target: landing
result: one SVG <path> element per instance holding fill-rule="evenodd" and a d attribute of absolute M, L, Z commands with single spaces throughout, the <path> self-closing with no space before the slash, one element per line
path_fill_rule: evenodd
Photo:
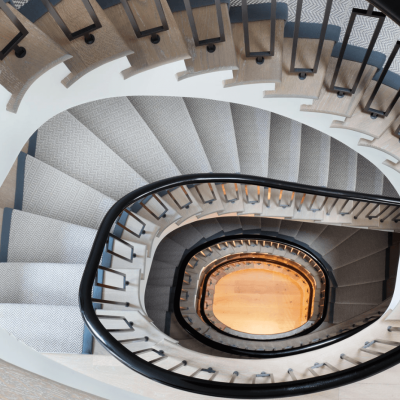
<path fill-rule="evenodd" d="M 218 320 L 232 329 L 251 334 L 277 334 L 293 330 L 307 322 L 307 316 L 309 293 L 307 293 L 308 285 L 294 279 L 289 275 L 278 272 L 255 269 L 249 269 L 231 273 L 220 279 L 216 285 L 213 306 L 214 314 Z"/>

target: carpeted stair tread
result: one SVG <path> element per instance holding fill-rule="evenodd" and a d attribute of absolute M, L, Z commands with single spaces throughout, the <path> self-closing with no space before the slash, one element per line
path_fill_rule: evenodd
<path fill-rule="evenodd" d="M 223 231 L 221 224 L 218 222 L 222 219 L 206 219 L 204 220 L 196 221 L 192 223 L 192 225 L 203 237 L 207 239 Z"/>
<path fill-rule="evenodd" d="M 302 129 L 300 159 L 298 182 L 302 184 L 317 186 L 322 186 L 326 187 L 328 182 L 329 168 L 330 144 L 330 136 L 327 135 L 315 129 L 303 124 Z"/>
<path fill-rule="evenodd" d="M 238 152 L 235 136 L 235 130 L 232 118 L 230 103 L 208 99 L 192 98 L 183 98 L 204 150 L 214 173 L 240 173 L 240 166 Z"/>
<path fill-rule="evenodd" d="M 307 244 L 309 244 L 315 241 L 327 227 L 327 225 L 312 223 L 303 222 L 298 232 L 295 237 L 295 239 Z"/>
<path fill-rule="evenodd" d="M 212 172 L 211 166 L 192 121 L 183 99 L 178 97 L 148 96 L 127 97 L 131 103 L 146 123 L 176 166 L 182 174 L 199 173 L 203 173 Z"/>
<path fill-rule="evenodd" d="M 310 243 L 310 247 L 319 253 L 319 254 L 324 255 L 328 253 L 357 232 L 358 230 L 353 228 L 337 226 L 327 226 L 325 230 L 320 234 L 316 240 Z"/>
<path fill-rule="evenodd" d="M 223 230 L 227 235 L 238 230 L 241 230 L 242 228 L 241 222 L 239 217 L 221 217 L 223 218 L 218 218 L 218 221 L 221 226 Z"/>
<path fill-rule="evenodd" d="M 97 229 L 109 209 L 116 201 L 98 191 L 43 162 L 36 158 L 26 155 L 25 164 L 24 182 L 16 183 L 23 185 L 23 195 L 22 210 L 31 213 L 36 214 L 90 228 Z"/>
<path fill-rule="evenodd" d="M 152 182 L 174 176 L 179 175 L 179 171 L 150 129 L 129 100 L 125 97 L 115 97 L 96 101 L 83 104 L 68 110 L 71 114 L 91 131 L 134 170 L 149 182 Z M 153 159 L 158 161 L 154 162 L 148 162 Z"/>
<path fill-rule="evenodd" d="M 151 269 L 149 279 L 150 283 L 151 281 L 151 286 L 168 286 L 170 287 L 174 285 L 174 279 L 176 271 L 176 268 L 164 268 L 162 269 L 158 269 L 152 274 L 153 269 Z"/>
<path fill-rule="evenodd" d="M 267 111 L 256 108 L 238 104 L 230 103 L 233 120 L 240 163 L 240 170 L 242 174 L 246 174 L 265 177 L 268 177 L 268 169 L 269 147 L 270 131 L 271 113 Z"/>
<path fill-rule="evenodd" d="M 145 309 L 146 309 L 148 315 L 153 322 L 155 326 L 163 332 L 167 334 L 169 334 L 169 329 L 167 329 L 169 324 L 166 323 L 166 318 L 168 318 L 168 314 L 166 311 L 157 309 L 151 309 L 145 305 Z"/>
<path fill-rule="evenodd" d="M 356 187 L 357 169 L 357 152 L 356 152 L 344 144 L 333 138 L 331 138 L 330 157 L 330 162 L 328 182 L 328 187 L 334 189 L 354 191 Z"/>
<path fill-rule="evenodd" d="M 271 118 L 270 141 L 269 152 L 269 158 L 268 177 L 273 179 L 296 182 L 298 180 L 301 142 L 301 123 L 277 114 L 272 113 Z"/>
<path fill-rule="evenodd" d="M 244 233 L 247 231 L 259 231 L 261 228 L 261 220 L 260 218 L 250 217 L 239 217 Z"/>
<path fill-rule="evenodd" d="M 296 237 L 296 236 L 300 229 L 302 225 L 302 222 L 298 221 L 282 220 L 281 223 L 279 231 L 279 235 L 294 237 Z"/>
<path fill-rule="evenodd" d="M 96 233 L 96 231 L 92 229 L 17 210 L 13 210 L 12 214 L 7 259 L 8 262 L 49 263 L 85 264 L 89 255 Z"/>
<path fill-rule="evenodd" d="M 383 191 L 383 179 L 384 175 L 379 169 L 362 155 L 358 154 L 357 162 L 357 166 L 356 191 L 360 193 L 365 193 L 374 195 L 381 195 Z"/>
<path fill-rule="evenodd" d="M 383 282 L 372 282 L 372 283 L 353 285 L 355 286 L 338 287 L 335 291 L 335 303 L 340 304 L 344 303 L 345 304 L 351 303 L 358 304 L 368 304 L 377 305 L 381 303 L 384 299 L 382 297 Z"/>
<path fill-rule="evenodd" d="M 336 324 L 343 322 L 367 311 L 374 307 L 374 305 L 366 304 L 335 304 L 333 314 L 333 323 Z"/>
<path fill-rule="evenodd" d="M 385 249 L 355 262 L 334 270 L 333 272 L 338 286 L 349 286 L 372 282 L 384 281 L 385 279 L 386 249 Z"/>
<path fill-rule="evenodd" d="M 0 303 L 33 304 L 55 305 L 66 306 L 78 306 L 78 297 L 79 287 L 85 265 L 81 264 L 58 264 L 36 263 L 0 263 Z"/>
<path fill-rule="evenodd" d="M 325 260 L 330 264 L 333 269 L 335 269 L 351 263 L 380 251 L 388 247 L 388 232 L 361 229 L 344 242 L 339 245 L 324 256 Z"/>
<path fill-rule="evenodd" d="M 261 218 L 261 230 L 264 232 L 274 232 L 278 233 L 281 225 L 282 220 L 281 219 L 267 218 Z"/>
<path fill-rule="evenodd" d="M 400 198 L 399 194 L 391 183 L 386 176 L 383 176 L 383 186 L 382 195 L 388 197 Z"/>
<path fill-rule="evenodd" d="M 173 265 L 177 266 L 180 261 L 182 256 L 186 249 L 181 245 L 166 237 L 162 241 L 158 247 L 154 255 L 154 260 L 158 260 Z"/>
<path fill-rule="evenodd" d="M 146 287 L 145 298 L 145 304 L 146 310 L 151 309 L 153 310 L 168 311 L 170 307 L 169 301 L 165 300 L 170 298 L 169 297 L 171 291 L 171 287 L 166 285 L 158 285 L 156 286 L 151 284 Z M 153 317 L 149 314 L 150 318 Z"/>
<path fill-rule="evenodd" d="M 46 353 L 82 353 L 82 346 L 84 323 L 78 306 L 63 306 L 47 305 L 25 304 L 0 304 L 0 327 L 16 337 L 19 340 L 39 352 Z"/>
<path fill-rule="evenodd" d="M 181 227 L 171 232 L 168 236 L 168 238 L 174 241 L 182 246 L 186 249 L 189 249 L 201 240 L 203 239 L 203 236 L 190 224 Z"/>
<path fill-rule="evenodd" d="M 116 200 L 135 189 L 148 183 L 97 137 L 67 111 L 65 111 L 52 118 L 39 128 L 37 138 L 35 153 L 35 157 L 100 192 Z"/>

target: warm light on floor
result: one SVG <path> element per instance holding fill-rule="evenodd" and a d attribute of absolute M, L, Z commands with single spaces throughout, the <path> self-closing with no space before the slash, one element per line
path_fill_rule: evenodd
<path fill-rule="evenodd" d="M 307 322 L 306 303 L 308 297 L 303 288 L 290 276 L 277 272 L 253 269 L 247 269 L 229 274 L 220 279 L 216 285 L 213 306 L 214 314 L 218 320 L 235 330 L 252 334 L 275 334 L 290 331 L 302 325 Z"/>

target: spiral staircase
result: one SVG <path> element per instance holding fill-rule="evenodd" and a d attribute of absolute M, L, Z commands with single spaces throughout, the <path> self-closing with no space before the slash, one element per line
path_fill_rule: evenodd
<path fill-rule="evenodd" d="M 0 266 L 1 390 L 3 398 L 159 398 L 172 397 L 283 398 L 293 396 L 327 399 L 396 397 L 400 324 L 397 273 L 400 247 L 399 108 L 400 83 L 398 58 L 400 14 L 393 3 L 384 1 L 266 1 L 10 0 L 0 4 L 1 35 L 0 72 L 0 179 Z M 302 320 L 283 332 L 253 333 L 230 325 L 218 311 L 217 290 L 225 279 L 249 272 L 290 281 L 302 294 Z M 279 314 L 289 315 L 289 300 L 277 292 Z M 267 299 L 261 284 L 244 290 L 244 294 Z"/>

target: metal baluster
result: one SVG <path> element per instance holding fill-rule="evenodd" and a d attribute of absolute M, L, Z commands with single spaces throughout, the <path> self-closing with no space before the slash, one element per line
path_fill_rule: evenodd
<path fill-rule="evenodd" d="M 128 302 L 119 302 L 107 300 L 92 298 L 92 302 L 96 303 L 107 304 L 118 305 L 128 307 L 130 306 L 130 303 Z"/>
<path fill-rule="evenodd" d="M 267 201 L 267 208 L 270 208 L 271 194 L 271 188 L 268 188 Z"/>
<path fill-rule="evenodd" d="M 295 23 L 291 61 L 290 72 L 293 73 L 299 72 L 299 79 L 304 80 L 308 74 L 313 74 L 317 73 L 327 28 L 333 0 L 327 0 L 324 17 L 322 24 L 317 52 L 313 69 L 303 68 L 295 68 L 296 55 L 299 36 L 299 32 L 301 21 L 301 15 L 303 0 L 298 0 L 297 5 Z"/>
<path fill-rule="evenodd" d="M 139 238 L 144 234 L 147 232 L 144 229 L 146 225 L 146 224 L 128 209 L 125 209 L 119 216 L 116 224 L 122 228 L 124 230 L 125 230 L 134 236 Z M 125 225 L 120 222 L 120 218 L 123 216 L 121 215 L 125 212 L 130 216 L 140 223 L 142 226 L 139 233 L 138 234 L 134 232 L 130 229 L 125 226 L 127 225 Z"/>
<path fill-rule="evenodd" d="M 396 214 L 396 216 L 391 220 L 394 221 L 396 224 L 400 219 L 397 218 L 400 216 L 400 213 Z"/>
<path fill-rule="evenodd" d="M 232 374 L 232 376 L 229 382 L 230 383 L 234 383 L 237 377 L 238 375 L 239 377 L 239 373 L 238 371 L 234 371 Z"/>
<path fill-rule="evenodd" d="M 168 190 L 167 191 L 167 192 L 174 202 L 178 207 L 180 210 L 184 209 L 182 208 L 189 209 L 190 204 L 192 204 L 192 200 L 183 186 L 180 186 L 180 187 L 186 196 L 188 200 L 188 202 L 182 206 L 180 205 L 174 196 L 173 197 L 172 191 Z"/>
<path fill-rule="evenodd" d="M 261 377 L 261 378 L 265 378 L 270 377 L 271 379 L 271 383 L 274 383 L 274 378 L 272 373 L 261 372 L 260 374 L 257 374 L 253 376 L 252 384 L 255 384 L 256 378 Z"/>
<path fill-rule="evenodd" d="M 26 49 L 17 45 L 28 35 L 28 31 L 13 13 L 6 4 L 4 0 L 0 0 L 0 8 L 11 22 L 19 31 L 17 35 L 0 51 L 0 61 L 4 60 L 4 59 L 10 52 L 14 50 L 16 58 L 23 58 L 26 54 Z"/>
<path fill-rule="evenodd" d="M 365 342 L 365 345 L 359 350 L 373 355 L 379 356 L 385 353 L 374 350 L 369 349 L 369 347 L 375 343 L 375 341 L 370 341 L 372 342 Z"/>
<path fill-rule="evenodd" d="M 95 285 L 101 287 L 114 290 L 122 291 L 126 291 L 126 286 L 128 286 L 130 281 L 126 281 L 126 276 L 125 274 L 118 271 L 116 271 L 108 267 L 98 266 L 98 269 L 96 275 L 95 281 Z M 122 288 L 114 286 L 106 285 L 102 283 L 99 283 L 99 279 L 98 272 L 100 270 L 105 271 L 117 275 L 122 276 L 123 280 L 123 286 Z"/>
<path fill-rule="evenodd" d="M 120 0 L 126 13 L 137 38 L 142 38 L 147 36 L 151 36 L 151 41 L 154 45 L 160 42 L 160 38 L 158 33 L 166 31 L 169 29 L 168 25 L 163 8 L 161 4 L 160 0 L 154 0 L 159 16 L 161 22 L 161 26 L 141 31 L 133 14 L 132 10 L 129 5 L 127 0 Z"/>
<path fill-rule="evenodd" d="M 133 259 L 136 258 L 136 254 L 134 252 L 134 248 L 131 244 L 115 235 L 111 233 L 109 233 L 106 244 L 106 252 L 112 255 L 122 259 L 131 263 L 133 263 Z M 115 240 L 120 242 L 121 243 L 122 243 L 131 249 L 131 253 L 130 258 L 124 257 L 117 253 L 115 253 L 113 249 Z M 110 248 L 111 245 L 111 250 Z"/>
<path fill-rule="evenodd" d="M 123 316 L 117 316 L 101 315 L 97 315 L 98 319 L 121 320 L 127 324 L 128 328 L 126 329 L 107 329 L 107 331 L 112 333 L 123 332 L 134 332 L 135 330 L 133 327 L 134 323 L 132 322 L 128 322 L 126 318 Z"/>
<path fill-rule="evenodd" d="M 212 186 L 211 183 L 208 183 L 209 188 L 213 197 L 211 200 L 205 201 L 203 197 L 198 188 L 199 185 L 197 185 L 195 186 L 195 190 L 196 190 L 199 196 L 203 203 L 204 204 L 212 204 L 213 201 L 217 200 L 217 199 Z"/>
<path fill-rule="evenodd" d="M 390 332 L 396 331 L 400 331 L 400 328 L 398 327 L 394 327 L 390 326 L 386 329 Z"/>
<path fill-rule="evenodd" d="M 216 373 L 215 371 L 209 379 L 209 381 L 213 381 L 219 372 L 217 370 Z"/>
<path fill-rule="evenodd" d="M 354 219 L 357 219 L 362 213 L 371 203 L 366 203 L 364 207 L 358 212 L 358 214 L 354 216 Z"/>
<path fill-rule="evenodd" d="M 380 219 L 381 224 L 382 223 L 391 215 L 400 208 L 399 206 L 395 207 L 394 206 L 393 210 L 390 211 L 384 218 Z"/>
<path fill-rule="evenodd" d="M 256 62 L 259 66 L 264 63 L 264 57 L 270 57 L 274 56 L 276 23 L 276 0 L 271 0 L 271 18 L 270 49 L 269 51 L 257 52 L 250 52 L 250 41 L 248 23 L 248 9 L 247 0 L 242 0 L 242 19 L 244 35 L 245 51 L 246 57 L 256 57 Z"/>
<path fill-rule="evenodd" d="M 194 41 L 196 47 L 206 45 L 208 52 L 213 53 L 216 49 L 215 43 L 221 43 L 225 41 L 225 36 L 223 22 L 221 5 L 219 0 L 215 0 L 215 4 L 216 8 L 217 16 L 219 31 L 220 36 L 215 38 L 207 39 L 199 41 L 199 38 L 194 18 L 193 13 L 192 6 L 191 8 L 190 0 L 183 0 L 187 14 Z"/>
<path fill-rule="evenodd" d="M 164 209 L 164 211 L 158 216 L 154 214 L 154 212 L 149 209 L 143 202 L 143 199 L 140 203 L 141 206 L 153 216 L 156 220 L 160 220 L 161 218 L 165 218 L 168 211 L 167 207 L 163 204 L 163 202 L 159 199 L 157 195 L 153 194 L 151 195 Z"/>
<path fill-rule="evenodd" d="M 352 214 L 361 202 L 362 201 L 359 201 L 355 202 L 352 208 L 347 212 L 343 213 L 343 212 L 340 212 L 341 217 L 342 216 Z M 342 211 L 343 207 L 342 206 L 341 211 Z"/>
<path fill-rule="evenodd" d="M 245 185 L 246 202 L 247 203 L 252 205 L 256 204 L 260 202 L 260 186 L 257 186 L 257 193 L 258 197 L 257 201 L 249 201 L 248 186 L 249 185 Z"/>
<path fill-rule="evenodd" d="M 225 184 L 221 184 L 221 185 L 225 199 L 227 203 L 235 203 L 238 199 L 239 201 L 239 196 L 238 187 L 237 183 L 234 183 L 235 187 L 236 198 L 235 198 L 228 200 L 225 187 Z"/>
<path fill-rule="evenodd" d="M 289 368 L 288 371 L 288 373 L 291 377 L 293 381 L 297 381 L 297 379 L 294 373 L 292 368 Z"/>
<path fill-rule="evenodd" d="M 88 13 L 93 22 L 93 24 L 72 33 L 54 7 L 49 0 L 41 0 L 44 5 L 48 11 L 70 42 L 83 36 L 86 43 L 89 44 L 93 44 L 95 40 L 94 35 L 90 33 L 102 27 L 102 26 L 92 6 L 88 0 L 81 0 Z"/>
<path fill-rule="evenodd" d="M 334 72 L 332 81 L 330 87 L 330 91 L 337 92 L 339 98 L 344 97 L 345 93 L 351 95 L 355 93 L 372 51 L 383 25 L 385 16 L 382 12 L 373 12 L 374 5 L 369 5 L 368 10 L 364 10 L 353 8 L 352 12 L 339 55 L 338 60 Z M 335 84 L 339 74 L 340 69 L 353 26 L 357 15 L 373 18 L 377 18 L 378 22 L 362 63 L 358 74 L 352 88 L 337 87 Z"/>
<path fill-rule="evenodd" d="M 334 202 L 332 204 L 330 208 L 327 212 L 327 213 L 325 214 L 329 216 L 332 210 L 335 206 L 337 203 L 339 199 L 340 198 L 336 198 Z"/>
<path fill-rule="evenodd" d="M 297 212 L 300 212 L 306 196 L 306 193 L 304 193 L 301 200 L 300 204 L 297 210 Z"/>
<path fill-rule="evenodd" d="M 119 340 L 120 343 L 135 342 L 146 342 L 150 339 L 146 336 L 141 338 L 137 338 L 129 339 Z"/>
<path fill-rule="evenodd" d="M 340 358 L 349 362 L 355 365 L 359 365 L 363 363 L 359 361 L 347 356 L 344 353 L 340 355 Z"/>
<path fill-rule="evenodd" d="M 172 372 L 182 367 L 182 366 L 186 366 L 187 365 L 187 361 L 185 360 L 183 360 L 183 361 L 175 366 L 168 369 L 168 371 L 171 371 Z"/>
<path fill-rule="evenodd" d="M 377 218 L 381 213 L 376 214 L 378 215 L 372 216 L 371 217 L 372 212 L 376 210 L 375 209 L 379 207 L 379 204 L 376 204 L 368 213 L 365 217 L 369 219 L 370 220 L 374 219 L 372 218 Z M 385 210 L 389 207 L 388 205 Z"/>
<path fill-rule="evenodd" d="M 397 53 L 400 47 L 400 41 L 397 41 L 382 71 L 373 91 L 365 107 L 364 106 L 364 111 L 371 114 L 371 119 L 376 119 L 378 116 L 383 117 L 387 117 L 390 113 L 400 96 L 400 89 L 396 94 L 392 101 L 385 111 L 378 110 L 370 107 L 372 104 L 378 92 L 389 69 L 392 64 Z"/>

